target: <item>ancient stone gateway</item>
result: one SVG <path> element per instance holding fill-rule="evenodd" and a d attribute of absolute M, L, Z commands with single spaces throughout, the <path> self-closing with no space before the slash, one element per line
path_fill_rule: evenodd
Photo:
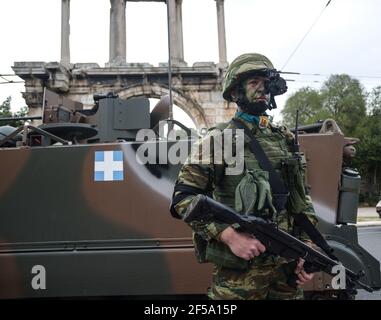
<path fill-rule="evenodd" d="M 61 57 L 60 62 L 15 62 L 13 68 L 16 74 L 25 80 L 25 90 L 23 94 L 30 111 L 30 115 L 37 115 L 41 114 L 44 87 L 63 95 L 68 98 L 82 102 L 85 107 L 92 107 L 94 103 L 92 94 L 113 92 L 124 98 L 143 95 L 149 98 L 160 98 L 169 93 L 168 78 L 168 63 L 162 63 L 157 66 L 145 63 L 127 63 L 126 58 L 126 1 L 133 1 L 138 2 L 142 0 L 110 0 L 110 22 L 109 61 L 102 67 L 93 63 L 71 63 L 69 42 L 70 28 L 70 0 L 62 0 L 61 43 Z M 235 104 L 226 102 L 222 97 L 222 78 L 227 66 L 223 0 L 216 0 L 219 53 L 219 62 L 197 62 L 190 66 L 184 61 L 183 45 L 181 0 L 149 0 L 157 2 L 162 2 L 168 6 L 171 44 L 172 82 L 172 89 L 173 103 L 185 111 L 195 123 L 197 128 L 208 127 L 215 123 L 228 120 L 236 110 Z"/>

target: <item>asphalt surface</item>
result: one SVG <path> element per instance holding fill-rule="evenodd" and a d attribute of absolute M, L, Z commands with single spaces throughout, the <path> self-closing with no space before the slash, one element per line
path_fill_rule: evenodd
<path fill-rule="evenodd" d="M 358 234 L 359 244 L 371 254 L 378 260 L 381 261 L 381 226 L 373 226 L 371 227 L 362 227 L 358 228 Z M 381 291 L 370 293 L 364 290 L 358 290 L 358 295 L 356 296 L 356 300 L 381 300 Z"/>

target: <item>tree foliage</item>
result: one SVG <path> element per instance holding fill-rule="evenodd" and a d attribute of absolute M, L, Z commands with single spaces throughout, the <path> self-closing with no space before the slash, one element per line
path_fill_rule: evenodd
<path fill-rule="evenodd" d="M 343 74 L 341 75 L 332 75 L 323 85 L 321 90 L 322 102 L 323 102 L 322 107 L 338 124 L 343 131 L 345 133 L 349 135 L 353 133 L 356 127 L 366 114 L 366 95 L 364 89 L 358 80 L 354 79 L 347 75 Z"/>
<path fill-rule="evenodd" d="M 302 125 L 313 123 L 319 120 L 323 120 L 329 118 L 335 119 L 344 133 L 349 135 L 353 133 L 358 123 L 366 114 L 366 95 L 364 89 L 361 85 L 358 80 L 354 79 L 347 75 L 342 74 L 340 75 L 332 75 L 323 85 L 320 90 L 315 90 L 307 87 L 299 90 L 288 99 L 282 112 L 285 125 L 289 126 L 294 123 L 295 119 L 296 109 L 299 109 L 299 118 Z"/>
<path fill-rule="evenodd" d="M 26 116 L 28 111 L 28 109 L 26 106 L 22 107 L 19 111 L 15 112 L 11 112 L 11 96 L 9 96 L 1 103 L 0 108 L 0 118 L 7 117 L 19 117 Z M 23 123 L 20 121 L 16 121 L 10 120 L 8 121 L 0 121 L 0 126 L 8 125 L 16 127 L 20 126 Z"/>
<path fill-rule="evenodd" d="M 295 124 L 295 119 L 296 111 L 299 110 L 299 122 L 303 124 L 308 124 L 313 123 L 317 121 L 322 117 L 322 107 L 321 109 L 322 101 L 321 96 L 318 91 L 308 87 L 301 89 L 297 92 L 288 98 L 285 108 L 281 112 L 283 116 L 283 123 L 287 126 L 292 128 Z"/>
<path fill-rule="evenodd" d="M 354 135 L 360 139 L 360 142 L 356 145 L 357 151 L 357 155 L 355 159 L 355 165 L 360 169 L 363 179 L 368 182 L 365 189 L 363 192 L 364 200 L 373 204 L 380 200 L 381 196 L 381 85 L 380 87 L 374 88 L 368 97 L 368 106 L 369 114 L 363 118 L 356 128 Z"/>
<path fill-rule="evenodd" d="M 307 87 L 301 89 L 289 97 L 282 112 L 284 124 L 288 126 L 294 126 L 296 110 L 299 109 L 299 121 L 300 125 L 310 124 L 320 120 L 331 118 L 335 120 L 345 135 L 359 138 L 360 142 L 356 144 L 357 154 L 353 163 L 360 171 L 364 185 L 361 191 L 363 200 L 373 204 L 381 198 L 381 86 L 374 88 L 370 93 L 366 93 L 359 81 L 344 74 L 339 75 L 332 75 L 322 86 L 319 91 Z"/>
<path fill-rule="evenodd" d="M 0 106 L 0 117 L 10 117 L 12 116 L 11 107 L 11 96 L 8 96 L 2 103 Z"/>
<path fill-rule="evenodd" d="M 374 88 L 368 96 L 368 110 L 371 115 L 380 115 L 381 113 L 381 86 L 377 86 L 379 87 Z"/>

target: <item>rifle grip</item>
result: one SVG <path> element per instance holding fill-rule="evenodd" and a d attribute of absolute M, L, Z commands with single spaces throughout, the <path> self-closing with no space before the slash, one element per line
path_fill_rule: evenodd
<path fill-rule="evenodd" d="M 288 266 L 292 268 L 293 266 L 293 270 L 291 271 L 291 275 L 288 277 L 287 284 L 292 287 L 296 289 L 298 285 L 296 282 L 299 278 L 298 278 L 297 274 L 295 274 L 296 263 L 295 261 L 291 263 L 290 262 Z M 311 273 L 316 271 L 310 264 L 306 263 L 305 263 L 303 267 L 303 270 L 307 273 Z"/>

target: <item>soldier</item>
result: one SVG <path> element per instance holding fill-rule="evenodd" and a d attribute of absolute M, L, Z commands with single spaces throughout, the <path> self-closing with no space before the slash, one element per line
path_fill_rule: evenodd
<path fill-rule="evenodd" d="M 218 201 L 233 208 L 239 213 L 257 215 L 274 221 L 279 227 L 304 241 L 312 243 L 306 233 L 294 223 L 293 213 L 304 213 L 314 225 L 317 222 L 310 198 L 305 194 L 304 177 L 305 163 L 292 161 L 295 157 L 292 152 L 293 134 L 284 127 L 278 127 L 270 123 L 266 110 L 276 107 L 274 96 L 286 92 L 287 88 L 286 83 L 279 75 L 268 58 L 259 54 L 252 53 L 239 56 L 231 64 L 226 73 L 223 85 L 223 97 L 228 101 L 235 102 L 239 108 L 230 123 L 220 124 L 213 128 L 193 146 L 191 154 L 181 169 L 175 187 L 171 208 L 172 215 L 179 218 L 183 215 L 194 196 L 201 193 L 209 195 Z M 189 223 L 192 229 L 196 255 L 199 262 L 212 262 L 214 266 L 212 287 L 207 291 L 210 299 L 303 299 L 302 289 L 288 286 L 287 280 L 293 271 L 298 275 L 298 286 L 312 280 L 313 274 L 307 274 L 303 269 L 303 260 L 291 263 L 283 258 L 270 255 L 263 244 L 254 237 L 241 231 L 237 225 L 229 225 L 217 222 L 198 222 Z M 208 161 L 204 161 L 205 155 L 201 146 L 211 143 L 219 135 L 223 135 L 229 129 L 235 130 L 247 128 L 253 134 L 282 182 L 287 192 L 280 194 L 273 192 L 280 186 L 272 186 L 269 178 L 270 172 L 263 170 L 257 155 L 250 149 L 250 137 L 245 133 L 244 146 L 244 169 L 241 173 L 228 175 L 225 169 L 234 165 L 225 159 L 221 162 L 214 161 L 214 149 L 216 145 L 212 143 Z M 233 133 L 232 144 L 236 143 L 237 136 Z"/>

